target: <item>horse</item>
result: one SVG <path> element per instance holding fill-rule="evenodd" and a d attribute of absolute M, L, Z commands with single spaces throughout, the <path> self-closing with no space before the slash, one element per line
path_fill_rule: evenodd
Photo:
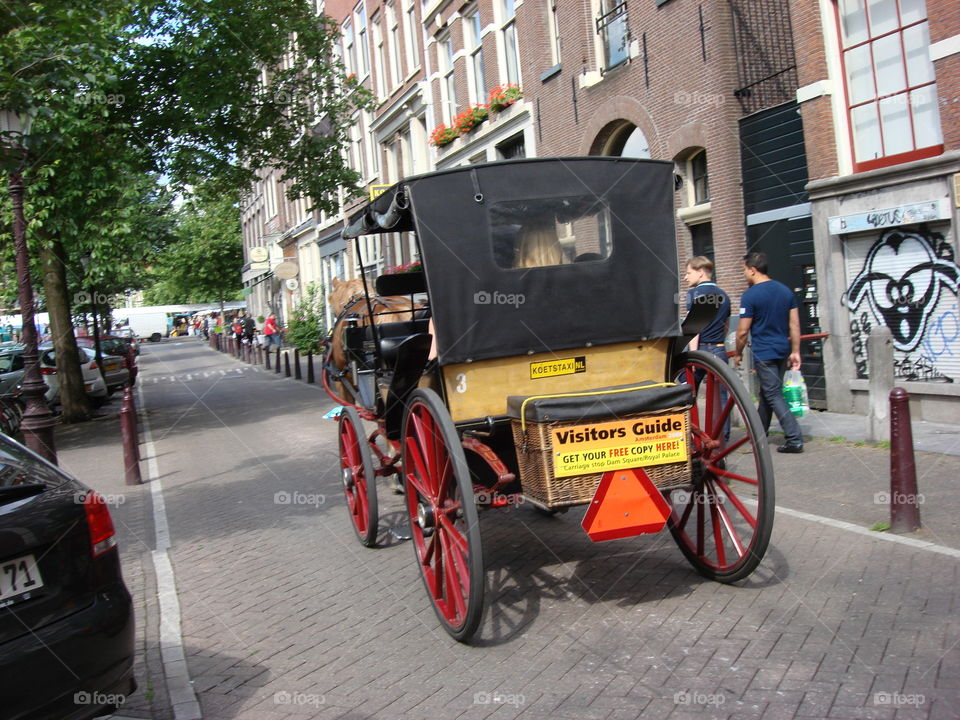
<path fill-rule="evenodd" d="M 328 394 L 341 405 L 354 405 L 354 398 L 347 385 L 340 380 L 347 379 L 355 386 L 355 380 L 350 378 L 346 352 L 343 343 L 343 329 L 348 319 L 355 319 L 360 327 L 404 320 L 404 313 L 411 317 L 414 311 L 424 306 L 406 297 L 371 295 L 369 306 L 360 277 L 348 281 L 332 280 L 332 291 L 328 296 L 328 301 L 336 317 L 330 333 L 327 338 L 322 371 L 324 386 Z"/>

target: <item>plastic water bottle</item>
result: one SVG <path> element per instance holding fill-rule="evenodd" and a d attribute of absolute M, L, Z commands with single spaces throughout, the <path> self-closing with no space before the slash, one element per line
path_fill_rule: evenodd
<path fill-rule="evenodd" d="M 801 417 L 809 412 L 809 405 L 807 389 L 804 379 L 800 371 L 796 370 L 790 370 L 785 373 L 783 387 L 783 394 L 791 413 L 796 417 Z"/>

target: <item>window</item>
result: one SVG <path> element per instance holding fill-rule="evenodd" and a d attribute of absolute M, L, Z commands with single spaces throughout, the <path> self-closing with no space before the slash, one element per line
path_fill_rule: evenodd
<path fill-rule="evenodd" d="M 523 133 L 521 132 L 496 145 L 498 159 L 509 159 L 526 157 L 525 150 L 525 146 Z"/>
<path fill-rule="evenodd" d="M 709 202 L 710 198 L 709 192 L 707 166 L 707 158 L 705 149 L 692 156 L 688 162 L 688 174 L 691 181 L 693 192 L 693 204 L 700 204 Z"/>
<path fill-rule="evenodd" d="M 420 66 L 418 51 L 417 32 L 419 27 L 416 21 L 415 4 L 412 0 L 405 0 L 405 6 L 403 18 L 404 22 L 403 29 L 405 44 L 407 73 L 409 73 Z"/>
<path fill-rule="evenodd" d="M 442 74 L 441 93 L 442 114 L 444 123 L 449 124 L 457 111 L 457 105 L 454 70 L 454 49 L 452 39 L 448 36 L 439 40 L 438 45 L 438 65 Z"/>
<path fill-rule="evenodd" d="M 629 59 L 629 32 L 627 21 L 626 2 L 622 0 L 602 0 L 600 4 L 600 15 L 596 22 L 597 30 L 602 43 L 604 57 L 603 70 L 609 70 L 622 64 Z"/>
<path fill-rule="evenodd" d="M 387 81 L 385 75 L 385 61 L 383 37 L 381 23 L 379 15 L 376 15 L 371 18 L 372 38 L 374 46 L 375 60 L 375 67 L 374 67 L 377 97 L 382 100 L 387 94 Z"/>
<path fill-rule="evenodd" d="M 519 61 L 517 42 L 514 0 L 502 0 L 503 24 L 501 28 L 501 33 L 504 52 L 506 83 L 520 84 Z"/>
<path fill-rule="evenodd" d="M 354 38 L 352 22 L 349 20 L 343 24 L 343 34 L 342 38 L 343 50 L 343 57 L 342 57 L 347 74 L 356 73 L 356 67 L 354 57 Z"/>
<path fill-rule="evenodd" d="M 550 58 L 552 66 L 560 65 L 561 59 L 561 45 L 557 12 L 558 0 L 546 0 L 546 8 L 548 36 L 550 50 Z"/>
<path fill-rule="evenodd" d="M 371 178 L 379 175 L 378 148 L 376 143 L 372 141 L 372 136 L 366 134 L 366 129 L 370 128 L 373 120 L 372 112 L 364 111 L 362 117 L 362 123 L 361 127 L 364 134 L 367 159 L 367 166 L 369 169 Z"/>
<path fill-rule="evenodd" d="M 505 269 L 543 267 L 604 260 L 611 255 L 611 214 L 603 199 L 593 195 L 556 198 L 506 201 L 493 204 L 489 209 L 490 234 L 494 259 L 498 266 Z"/>
<path fill-rule="evenodd" d="M 943 150 L 934 68 L 929 56 L 929 31 L 924 0 L 868 0 L 839 0 L 837 8 L 841 39 L 847 105 L 856 172 L 941 154 Z"/>
<path fill-rule="evenodd" d="M 479 10 L 475 10 L 470 14 L 465 15 L 463 19 L 464 27 L 465 46 L 470 58 L 468 66 L 468 77 L 470 86 L 471 102 L 480 103 L 486 101 L 486 91 L 482 44 L 482 25 Z"/>
<path fill-rule="evenodd" d="M 367 33 L 366 14 L 362 1 L 354 10 L 354 21 L 356 25 L 356 55 L 358 76 L 365 77 L 369 74 L 369 48 L 367 38 Z"/>
<path fill-rule="evenodd" d="M 400 53 L 399 30 L 394 4 L 391 3 L 384 6 L 384 13 L 389 35 L 389 53 L 390 69 L 392 81 L 391 88 L 399 86 L 403 80 Z"/>

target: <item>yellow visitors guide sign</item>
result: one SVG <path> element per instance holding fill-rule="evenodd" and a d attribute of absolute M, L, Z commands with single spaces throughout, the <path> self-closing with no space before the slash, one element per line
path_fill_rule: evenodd
<path fill-rule="evenodd" d="M 688 457 L 688 435 L 686 414 L 679 413 L 652 417 L 554 428 L 552 432 L 554 474 L 557 478 L 685 461 Z"/>
<path fill-rule="evenodd" d="M 534 379 L 580 373 L 586 372 L 586 356 L 580 356 L 578 357 L 557 359 L 539 362 L 530 363 L 530 379 Z"/>

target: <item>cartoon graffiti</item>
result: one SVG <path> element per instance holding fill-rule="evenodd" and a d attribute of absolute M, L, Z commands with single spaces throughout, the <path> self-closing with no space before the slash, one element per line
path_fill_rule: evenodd
<path fill-rule="evenodd" d="M 858 312 L 851 321 L 854 360 L 859 378 L 867 375 L 866 341 L 872 324 L 884 325 L 890 329 L 895 350 L 903 354 L 896 358 L 896 374 L 903 379 L 954 382 L 937 367 L 936 358 L 954 355 L 958 335 L 956 296 L 960 282 L 960 268 L 955 261 L 952 247 L 940 233 L 910 232 L 895 229 L 884 232 L 868 251 L 863 266 L 844 294 L 843 303 L 852 311 Z"/>

